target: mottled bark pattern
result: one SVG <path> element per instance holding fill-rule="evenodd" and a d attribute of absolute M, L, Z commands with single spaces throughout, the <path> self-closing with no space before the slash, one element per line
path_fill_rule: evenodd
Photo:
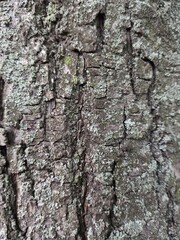
<path fill-rule="evenodd" d="M 0 240 L 48 240 L 52 239 L 63 240 L 96 240 L 121 240 L 142 240 L 146 239 L 159 240 L 180 240 L 180 163 L 178 158 L 179 150 L 179 94 L 180 61 L 179 57 L 180 21 L 180 4 L 178 0 L 65 0 L 8 0 L 0 1 L 0 153 Z"/>

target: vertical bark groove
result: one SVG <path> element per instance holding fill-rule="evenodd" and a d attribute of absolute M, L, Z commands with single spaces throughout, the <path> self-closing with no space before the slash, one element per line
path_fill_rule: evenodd
<path fill-rule="evenodd" d="M 180 236 L 178 183 L 179 179 L 178 166 L 178 114 L 179 94 L 177 93 L 179 76 L 177 57 L 179 48 L 178 39 L 179 5 L 165 0 L 161 6 L 155 1 L 145 1 L 132 0 L 112 1 L 100 0 L 76 1 L 40 0 L 34 1 L 0 1 L 0 38 L 1 42 L 0 51 L 0 176 L 0 240 L 35 240 L 68 239 L 85 240 L 102 239 L 110 240 L 125 239 L 142 240 L 146 239 L 161 240 L 178 240 Z"/>
<path fill-rule="evenodd" d="M 97 47 L 96 51 L 99 52 L 101 52 L 103 50 L 104 40 L 104 29 L 105 19 L 106 17 L 105 12 L 100 11 L 97 15 L 95 20 L 97 32 Z"/>
<path fill-rule="evenodd" d="M 5 83 L 2 77 L 0 75 L 0 121 L 3 121 L 4 111 L 3 103 L 3 99 L 4 85 Z"/>

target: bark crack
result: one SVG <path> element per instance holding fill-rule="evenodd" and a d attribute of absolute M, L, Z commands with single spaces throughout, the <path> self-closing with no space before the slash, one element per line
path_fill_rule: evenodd
<path fill-rule="evenodd" d="M 154 87 L 155 89 L 156 79 L 156 67 L 153 61 L 148 58 L 149 57 L 145 57 L 141 59 L 144 61 L 145 61 L 145 62 L 150 64 L 152 71 L 152 77 L 151 82 L 148 88 L 147 95 L 148 104 L 150 107 L 152 115 L 154 110 L 153 104 L 153 100 L 152 98 Z"/>
<path fill-rule="evenodd" d="M 25 236 L 27 230 L 25 231 L 22 230 L 20 226 L 20 223 L 18 215 L 18 183 L 17 178 L 18 174 L 16 173 L 10 173 L 9 168 L 10 164 L 8 159 L 7 150 L 6 146 L 5 146 L 3 152 L 4 150 L 4 155 L 3 155 L 6 161 L 6 164 L 5 164 L 3 173 L 7 176 L 7 193 L 5 197 L 5 201 L 7 205 L 7 210 L 6 208 L 8 218 L 7 221 L 7 235 L 8 239 L 12 239 L 12 235 L 16 234 L 15 235 L 17 239 L 18 236 Z M 14 223 L 16 231 L 14 232 Z M 11 215 L 9 217 L 9 212 Z M 11 217 L 11 216 L 12 216 L 12 220 Z"/>
<path fill-rule="evenodd" d="M 3 101 L 3 97 L 4 87 L 5 83 L 2 77 L 0 75 L 0 121 L 3 121 L 4 112 Z"/>
<path fill-rule="evenodd" d="M 111 187 L 112 185 L 112 195 L 110 207 L 108 217 L 109 224 L 107 232 L 105 239 L 109 239 L 110 236 L 112 232 L 115 228 L 114 223 L 115 216 L 114 211 L 114 207 L 115 207 L 117 203 L 116 182 L 116 178 L 115 173 L 116 169 L 117 161 L 114 160 L 111 167 L 111 173 L 113 177 Z M 126 139 L 127 135 L 127 130 L 125 121 L 127 120 L 126 109 L 125 105 L 123 111 L 123 125 L 124 129 L 123 133 L 123 137 L 119 143 L 119 150 L 121 150 L 121 146 Z"/>
<path fill-rule="evenodd" d="M 157 186 L 155 190 L 156 194 L 157 204 L 158 209 L 160 209 L 159 189 L 159 188 L 161 184 L 161 179 L 160 175 L 161 169 L 161 164 L 156 156 L 156 149 L 158 148 L 157 144 L 155 140 L 155 136 L 156 132 L 158 129 L 158 125 L 159 117 L 153 103 L 153 91 L 155 87 L 156 81 L 156 67 L 153 61 L 148 58 L 149 57 L 145 57 L 141 59 L 150 64 L 152 71 L 152 77 L 151 82 L 148 88 L 147 95 L 148 107 L 149 105 L 150 110 L 150 114 L 152 118 L 151 123 L 149 130 L 149 144 L 151 153 L 153 158 L 156 162 L 157 166 L 155 173 L 157 181 Z"/>
<path fill-rule="evenodd" d="M 169 240 L 174 240 L 176 236 L 177 237 L 173 230 L 174 230 L 174 226 L 176 225 L 175 221 L 174 212 L 174 198 L 170 190 L 168 189 L 166 189 L 166 193 L 169 199 L 169 201 L 167 205 L 166 217 L 167 227 L 167 234 L 169 238 Z"/>
<path fill-rule="evenodd" d="M 109 224 L 108 229 L 106 236 L 105 240 L 106 239 L 109 239 L 110 236 L 115 227 L 114 226 L 114 220 L 115 216 L 114 211 L 114 206 L 116 205 L 117 201 L 116 187 L 116 183 L 115 176 L 114 177 L 115 170 L 117 163 L 115 160 L 112 165 L 112 168 L 111 173 L 113 176 L 112 185 L 111 183 L 112 191 L 112 195 L 110 207 L 108 217 Z"/>
<path fill-rule="evenodd" d="M 104 27 L 106 16 L 105 11 L 101 10 L 97 15 L 95 20 L 97 35 L 97 45 L 96 52 L 101 52 L 103 50 L 104 40 Z"/>
<path fill-rule="evenodd" d="M 79 159 L 79 178 L 78 182 L 76 186 L 78 189 L 77 200 L 76 204 L 77 212 L 77 216 L 79 224 L 79 225 L 76 237 L 76 239 L 78 235 L 80 236 L 82 240 L 86 240 L 87 238 L 87 228 L 85 219 L 86 211 L 85 206 L 86 202 L 87 188 L 87 174 L 85 170 L 86 158 L 86 153 L 87 149 L 85 145 L 87 143 L 83 143 L 83 139 L 84 127 L 84 122 L 82 114 L 83 104 L 83 99 L 82 86 L 79 86 L 79 118 L 78 122 L 77 141 L 77 149 L 76 149 Z M 80 149 L 80 154 L 78 153 L 79 151 Z"/>
<path fill-rule="evenodd" d="M 133 48 L 132 37 L 132 33 L 133 23 L 131 19 L 131 13 L 129 7 L 128 3 L 127 5 L 126 3 L 125 9 L 126 11 L 129 15 L 129 25 L 130 26 L 126 27 L 126 40 L 127 48 L 128 58 L 127 62 L 129 73 L 130 83 L 133 94 L 136 96 L 135 86 L 134 73 L 134 65 L 133 61 L 134 63 Z"/>
<path fill-rule="evenodd" d="M 149 86 L 147 93 L 148 106 L 150 107 L 150 113 L 152 117 L 152 120 L 151 125 L 149 131 L 149 138 L 150 148 L 153 158 L 156 162 L 157 166 L 156 170 L 157 186 L 156 190 L 157 205 L 159 210 L 161 210 L 159 193 L 160 189 L 159 189 L 162 184 L 162 180 L 163 180 L 161 175 L 162 171 L 162 164 L 158 158 L 157 155 L 157 150 L 159 150 L 160 151 L 163 158 L 163 159 L 167 159 L 167 158 L 160 148 L 159 145 L 159 140 L 158 142 L 155 140 L 156 134 L 159 128 L 159 124 L 160 118 L 157 111 L 157 107 L 154 106 L 153 97 L 153 92 L 155 88 L 156 82 L 156 67 L 154 62 L 147 57 L 143 57 L 142 60 L 150 64 L 150 65 L 152 69 L 152 76 L 151 83 Z M 169 199 L 169 201 L 167 205 L 166 217 L 167 227 L 167 234 L 170 240 L 172 240 L 176 237 L 173 231 L 173 228 L 175 224 L 174 213 L 174 199 L 172 194 L 170 190 L 166 187 L 166 193 Z"/>
<path fill-rule="evenodd" d="M 84 88 L 86 84 L 87 80 L 86 71 L 85 60 L 83 56 L 83 53 L 77 50 L 72 51 L 77 54 L 76 77 L 79 78 L 80 74 L 80 70 L 82 70 L 84 80 L 82 82 L 78 81 L 73 87 L 72 95 L 67 107 L 69 109 L 67 117 L 67 127 L 68 131 L 72 132 L 72 135 L 68 137 L 70 142 L 71 148 L 71 159 L 76 159 L 76 163 L 72 162 L 71 169 L 73 173 L 73 179 L 71 183 L 71 187 L 73 202 L 75 201 L 76 207 L 76 213 L 78 224 L 77 233 L 76 231 L 75 239 L 79 239 L 86 240 L 87 238 L 87 229 L 85 217 L 86 215 L 86 199 L 88 187 L 87 186 L 88 176 L 85 168 L 86 164 L 86 158 L 88 146 L 88 135 L 87 131 L 85 127 L 83 114 L 84 102 Z M 83 68 L 84 69 L 80 69 L 81 66 L 80 61 L 84 61 Z M 68 210 L 67 212 L 67 218 L 68 216 Z"/>
<path fill-rule="evenodd" d="M 6 209 L 7 215 L 6 213 L 7 221 L 7 237 L 8 239 L 12 239 L 12 235 L 16 234 L 16 238 L 21 235 L 21 236 L 25 236 L 26 232 L 23 231 L 20 226 L 20 223 L 18 215 L 18 190 L 17 173 L 11 173 L 9 169 L 10 165 L 10 163 L 8 157 L 8 148 L 12 145 L 14 144 L 15 139 L 15 135 L 13 129 L 5 130 L 1 123 L 1 125 L 0 126 L 2 130 L 1 142 L 0 149 L 0 153 L 3 158 L 4 158 L 5 162 L 5 163 L 2 169 L 2 174 L 4 174 L 5 182 L 7 191 L 4 197 L 4 198 L 6 205 Z M 5 83 L 1 76 L 0 78 L 0 121 L 2 122 L 4 119 L 4 115 L 3 96 Z M 14 230 L 15 227 L 15 232 Z"/>
<path fill-rule="evenodd" d="M 78 235 L 82 240 L 86 240 L 87 238 L 87 228 L 85 219 L 86 211 L 86 204 L 87 186 L 87 174 L 85 171 L 85 161 L 86 149 L 83 154 L 85 156 L 80 156 L 84 158 L 81 168 L 81 174 L 79 177 L 78 182 L 76 186 L 79 190 L 76 197 L 77 199 L 76 204 L 77 216 L 79 224 L 75 240 L 76 239 L 78 239 Z"/>

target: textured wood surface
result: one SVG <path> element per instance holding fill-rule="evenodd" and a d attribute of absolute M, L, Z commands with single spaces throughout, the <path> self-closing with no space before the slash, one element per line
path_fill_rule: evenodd
<path fill-rule="evenodd" d="M 108 239 L 113 240 L 176 240 L 180 239 L 180 203 L 179 116 L 180 40 L 180 4 L 178 0 L 128 0 L 65 0 L 35 0 L 0 1 L 0 208 L 0 240 L 104 240 Z"/>

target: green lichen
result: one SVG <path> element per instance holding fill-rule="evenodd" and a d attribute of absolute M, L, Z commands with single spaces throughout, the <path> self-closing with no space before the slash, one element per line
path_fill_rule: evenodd
<path fill-rule="evenodd" d="M 72 83 L 73 85 L 77 85 L 79 82 L 79 80 L 77 76 L 73 76 L 72 79 Z"/>
<path fill-rule="evenodd" d="M 69 66 L 69 64 L 70 66 L 72 62 L 72 58 L 70 56 L 66 56 L 64 60 L 65 65 Z"/>
<path fill-rule="evenodd" d="M 175 196 L 177 201 L 180 202 L 180 181 L 177 181 L 176 184 L 176 192 Z"/>

